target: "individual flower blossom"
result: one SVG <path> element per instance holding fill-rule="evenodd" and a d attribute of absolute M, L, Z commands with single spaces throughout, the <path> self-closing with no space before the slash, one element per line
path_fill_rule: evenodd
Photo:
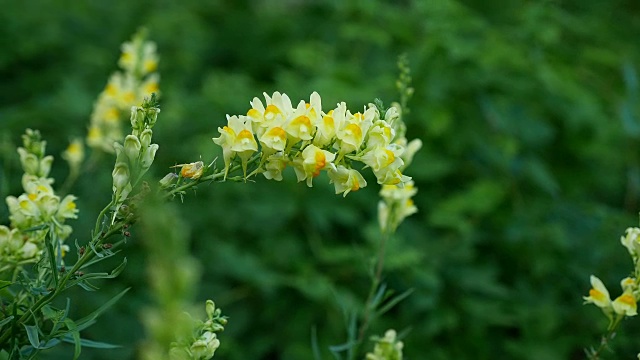
<path fill-rule="evenodd" d="M 336 132 L 336 136 L 339 141 L 339 151 L 344 154 L 347 154 L 359 150 L 364 140 L 365 135 L 372 124 L 376 111 L 374 107 L 370 107 L 363 113 L 359 113 L 352 114 L 348 111 L 347 111 L 345 120 L 337 130 Z"/>
<path fill-rule="evenodd" d="M 640 253 L 640 228 L 635 227 L 631 228 L 626 228 L 625 235 L 621 237 L 621 241 L 622 245 L 626 247 L 629 252 L 633 257 L 637 257 Z"/>
<path fill-rule="evenodd" d="M 204 164 L 202 161 L 198 161 L 192 163 L 175 165 L 175 167 L 181 167 L 180 175 L 184 178 L 192 179 L 195 180 L 199 179 L 202 175 L 204 170 Z"/>
<path fill-rule="evenodd" d="M 287 132 L 283 128 L 284 122 L 284 118 L 278 117 L 278 120 L 271 121 L 271 126 L 265 129 L 261 136 L 259 138 L 260 144 L 261 142 L 263 152 L 267 155 L 271 154 L 271 153 L 280 151 L 281 152 L 285 150 L 287 143 Z"/>
<path fill-rule="evenodd" d="M 304 101 L 300 101 L 297 107 L 293 112 L 288 120 L 285 124 L 284 129 L 291 138 L 294 143 L 300 140 L 304 140 L 305 141 L 313 139 L 316 126 L 320 119 L 321 113 L 321 98 L 317 92 L 313 92 L 310 97 L 310 103 L 305 103 Z"/>
<path fill-rule="evenodd" d="M 607 289 L 600 279 L 593 275 L 590 275 L 590 280 L 592 288 L 589 291 L 589 296 L 583 298 L 585 301 L 585 303 L 592 303 L 599 307 L 603 309 L 609 308 L 611 306 L 611 302 L 609 293 Z"/>
<path fill-rule="evenodd" d="M 390 124 L 382 120 L 377 120 L 369 130 L 367 134 L 367 138 L 366 147 L 370 149 L 381 147 L 387 147 L 391 142 L 395 135 L 395 131 Z"/>
<path fill-rule="evenodd" d="M 321 170 L 323 170 L 330 166 L 331 162 L 335 160 L 335 154 L 325 150 L 323 150 L 313 145 L 309 145 L 302 151 L 301 155 L 293 160 L 294 168 L 298 181 L 306 180 L 307 185 L 311 188 L 313 178 L 318 176 Z"/>
<path fill-rule="evenodd" d="M 379 146 L 369 150 L 361 156 L 361 161 L 371 168 L 376 173 L 381 173 L 390 171 L 394 171 L 404 164 L 403 160 L 400 157 L 404 149 L 400 146 L 396 144 L 390 144 L 385 147 Z"/>
<path fill-rule="evenodd" d="M 286 167 L 289 160 L 282 151 L 277 153 L 269 156 L 266 161 L 265 166 L 265 170 L 262 174 L 268 179 L 270 180 L 283 181 L 282 172 Z"/>
<path fill-rule="evenodd" d="M 41 194 L 52 194 L 55 192 L 51 186 L 53 179 L 37 177 L 37 176 L 26 174 L 24 174 L 22 178 L 22 185 L 24 190 L 26 194 L 31 195 L 35 195 L 36 197 Z"/>
<path fill-rule="evenodd" d="M 77 209 L 75 201 L 77 198 L 72 195 L 66 195 L 60 203 L 57 211 L 56 218 L 60 220 L 65 219 L 73 219 L 77 218 L 78 209 Z"/>
<path fill-rule="evenodd" d="M 274 92 L 272 97 L 265 93 L 264 94 L 266 106 L 256 97 L 250 103 L 252 107 L 247 113 L 247 116 L 252 119 L 252 123 L 254 128 L 254 131 L 260 138 L 266 129 L 273 127 L 275 122 L 282 124 L 289 116 L 293 111 L 292 104 L 289 98 L 286 94 L 282 94 L 278 92 Z"/>
<path fill-rule="evenodd" d="M 338 165 L 337 167 L 328 169 L 328 175 L 334 185 L 336 194 L 342 193 L 344 198 L 350 192 L 359 190 L 367 185 L 367 183 L 363 176 L 355 169 L 350 169 L 342 165 Z"/>
<path fill-rule="evenodd" d="M 243 171 L 246 177 L 246 167 L 248 158 L 256 151 L 258 150 L 258 146 L 252 131 L 251 118 L 246 116 L 241 117 L 235 116 L 228 116 L 228 125 L 223 128 L 218 129 L 221 135 L 217 138 L 213 138 L 214 142 L 223 148 L 223 155 L 225 163 L 225 179 L 229 168 L 231 159 L 238 153 L 242 161 Z"/>
<path fill-rule="evenodd" d="M 76 171 L 80 168 L 81 164 L 84 159 L 84 146 L 82 140 L 78 138 L 74 138 L 70 143 L 66 150 L 62 153 L 61 157 L 66 161 L 67 161 L 69 165 L 72 170 Z"/>
<path fill-rule="evenodd" d="M 637 303 L 632 291 L 628 290 L 614 300 L 611 304 L 615 313 L 626 316 L 633 316 L 637 315 Z"/>
<path fill-rule="evenodd" d="M 627 290 L 634 291 L 638 289 L 638 287 L 637 282 L 635 278 L 629 277 L 627 277 L 622 280 L 620 284 L 624 292 L 625 291 L 629 291 Z"/>
<path fill-rule="evenodd" d="M 330 110 L 327 114 L 323 115 L 321 120 L 317 121 L 316 124 L 317 129 L 313 140 L 313 144 L 319 147 L 322 147 L 333 143 L 335 139 L 336 131 L 335 121 L 333 117 L 334 110 Z"/>

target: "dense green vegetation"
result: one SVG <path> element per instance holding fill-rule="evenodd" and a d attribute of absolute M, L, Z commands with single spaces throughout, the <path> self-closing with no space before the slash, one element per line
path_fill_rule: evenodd
<path fill-rule="evenodd" d="M 71 136 L 85 136 L 93 102 L 116 67 L 120 44 L 143 25 L 158 46 L 162 113 L 153 133 L 160 147 L 153 170 L 160 178 L 176 164 L 199 160 L 210 161 L 221 153 L 211 140 L 227 114 L 245 113 L 252 97 L 278 90 L 298 100 L 317 90 L 329 106 L 343 100 L 356 109 L 379 97 L 386 104 L 398 99 L 396 57 L 405 52 L 411 64 L 415 91 L 407 118 L 409 139 L 421 138 L 424 145 L 407 172 L 416 182 L 419 213 L 406 220 L 388 249 L 384 281 L 399 293 L 413 287 L 416 292 L 371 327 L 379 335 L 389 328 L 410 329 L 404 341 L 406 359 L 583 359 L 583 348 L 596 343 L 607 325 L 596 307 L 581 305 L 594 273 L 613 288 L 632 266 L 619 238 L 628 226 L 637 226 L 640 207 L 640 90 L 637 78 L 640 67 L 640 5 L 631 1 L 367 1 L 172 1 L 91 2 L 34 0 L 3 3 L 0 17 L 0 197 L 21 193 L 19 160 L 15 149 L 26 126 L 39 129 L 48 141 L 50 154 L 60 154 Z M 324 358 L 332 358 L 326 347 L 343 343 L 347 336 L 343 312 L 357 308 L 367 298 L 369 258 L 374 254 L 378 237 L 376 220 L 377 186 L 372 176 L 369 186 L 342 199 L 327 182 L 317 181 L 310 190 L 290 173 L 284 182 L 228 183 L 205 186 L 186 196 L 178 211 L 189 226 L 192 252 L 201 260 L 203 273 L 197 299 L 213 298 L 230 318 L 216 356 L 222 359 L 311 359 L 311 328 L 316 328 Z M 102 291 L 90 294 L 77 289 L 77 313 L 87 312 L 126 287 L 134 287 L 110 314 L 84 333 L 86 337 L 123 344 L 120 350 L 82 352 L 86 359 L 132 358 L 143 335 L 138 311 L 152 300 L 145 286 L 145 253 L 133 226 L 126 270 L 116 281 L 101 283 Z M 112 157 L 106 156 L 92 168 L 88 168 L 71 191 L 79 197 L 80 220 L 72 221 L 75 238 L 89 233 L 99 209 L 110 199 Z M 633 358 L 640 351 L 638 318 L 623 323 L 608 358 Z M 67 170 L 58 156 L 52 173 L 60 185 Z M 0 206 L 0 223 L 8 223 L 6 206 Z"/>

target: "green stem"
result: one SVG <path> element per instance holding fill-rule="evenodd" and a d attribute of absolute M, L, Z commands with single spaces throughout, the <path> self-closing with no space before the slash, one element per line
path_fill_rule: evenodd
<path fill-rule="evenodd" d="M 25 323 L 31 319 L 37 313 L 47 304 L 54 300 L 59 294 L 65 290 L 65 285 L 76 272 L 80 270 L 82 266 L 96 255 L 91 249 L 85 249 L 84 254 L 79 258 L 71 269 L 67 271 L 65 276 L 59 281 L 58 285 L 54 291 L 38 299 L 29 310 L 24 313 L 18 320 L 13 323 L 17 324 L 12 328 L 17 328 L 18 323 Z M 103 235 L 95 234 L 92 240 L 94 246 L 98 245 L 105 239 L 119 232 L 125 224 L 118 223 L 111 226 Z M 4 344 L 12 334 L 13 331 L 3 333 L 0 337 L 0 344 Z M 100 219 L 111 205 L 111 202 L 100 214 L 96 225 L 96 229 L 99 229 Z M 115 244 L 119 246 L 122 241 Z"/>
<path fill-rule="evenodd" d="M 376 292 L 380 285 L 382 280 L 382 272 L 384 267 L 384 263 L 386 250 L 386 244 L 391 235 L 389 231 L 383 231 L 379 244 L 375 269 L 372 280 L 371 286 L 365 305 L 362 323 L 359 328 L 357 340 L 354 346 L 354 350 L 350 352 L 350 359 L 355 359 L 358 347 L 362 344 L 367 330 L 372 319 L 372 314 L 375 309 L 375 305 L 373 302 Z"/>
<path fill-rule="evenodd" d="M 603 335 L 601 339 L 600 344 L 596 350 L 592 352 L 588 352 L 588 358 L 592 360 L 596 360 L 600 358 L 601 353 L 608 347 L 609 343 L 615 336 L 617 328 L 621 322 L 623 316 L 617 315 L 616 316 L 615 320 L 613 320 L 608 328 L 607 333 Z"/>

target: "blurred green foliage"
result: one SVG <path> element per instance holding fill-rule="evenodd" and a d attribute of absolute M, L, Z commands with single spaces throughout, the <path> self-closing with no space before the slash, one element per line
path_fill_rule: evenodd
<path fill-rule="evenodd" d="M 143 25 L 159 48 L 163 109 L 154 134 L 160 147 L 153 169 L 160 177 L 178 163 L 212 159 L 220 153 L 211 140 L 227 114 L 245 113 L 252 97 L 277 90 L 299 100 L 318 90 L 326 107 L 345 100 L 353 109 L 379 98 L 388 103 L 395 100 L 396 56 L 406 52 L 412 66 L 415 90 L 408 119 L 408 138 L 422 138 L 424 145 L 408 172 L 416 180 L 418 213 L 404 223 L 388 250 L 385 281 L 399 292 L 414 287 L 416 292 L 371 328 L 380 336 L 387 328 L 412 329 L 404 340 L 407 359 L 583 359 L 582 349 L 597 342 L 606 325 L 598 309 L 581 305 L 593 272 L 613 289 L 630 268 L 629 256 L 617 240 L 627 226 L 637 226 L 640 194 L 640 94 L 638 89 L 640 5 L 633 1 L 454 1 L 450 0 L 356 1 L 67 1 L 34 0 L 3 2 L 0 23 L 0 197 L 20 193 L 20 169 L 15 147 L 25 127 L 40 128 L 53 154 L 60 154 L 72 135 L 84 137 L 93 101 L 115 69 L 120 44 Z M 378 239 L 375 210 L 378 190 L 372 178 L 368 187 L 343 199 L 321 180 L 310 190 L 290 173 L 286 182 L 229 183 L 204 186 L 186 197 L 179 213 L 190 226 L 191 247 L 204 266 L 198 299 L 213 298 L 230 320 L 216 356 L 226 359 L 311 359 L 311 329 L 316 326 L 323 357 L 331 358 L 326 346 L 340 344 L 346 339 L 344 311 L 350 312 L 365 300 L 369 283 L 367 273 Z M 138 311 L 152 301 L 145 286 L 145 255 L 133 226 L 126 272 L 96 293 L 77 292 L 76 311 L 85 313 L 123 288 L 133 286 L 118 308 L 85 334 L 89 338 L 123 344 L 123 349 L 100 352 L 82 351 L 86 359 L 132 358 L 143 335 Z M 73 223 L 75 238 L 84 239 L 100 208 L 109 200 L 113 159 L 105 155 L 98 165 L 87 170 L 71 192 L 79 196 L 80 219 Z M 626 322 L 613 344 L 614 358 L 636 357 L 640 327 L 635 320 Z M 61 185 L 67 168 L 58 156 L 53 173 Z M 7 222 L 7 208 L 0 207 L 0 220 Z"/>

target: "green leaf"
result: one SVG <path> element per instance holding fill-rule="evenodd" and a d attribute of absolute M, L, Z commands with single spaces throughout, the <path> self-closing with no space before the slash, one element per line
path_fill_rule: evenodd
<path fill-rule="evenodd" d="M 10 281 L 0 280 L 0 290 L 13 284 L 14 283 Z"/>
<path fill-rule="evenodd" d="M 125 293 L 129 291 L 130 288 L 127 288 L 115 296 L 93 312 L 86 316 L 76 322 L 78 327 L 82 327 L 85 323 L 92 322 L 105 311 L 119 300 Z"/>
<path fill-rule="evenodd" d="M 80 269 L 84 269 L 89 267 L 94 264 L 104 260 L 113 256 L 120 252 L 122 250 L 117 250 L 115 251 L 114 251 L 107 253 L 104 254 L 104 257 L 97 257 L 87 262 L 82 266 L 81 265 Z"/>
<path fill-rule="evenodd" d="M 317 329 L 314 325 L 311 330 L 311 343 L 312 353 L 314 357 L 314 360 L 322 360 L 321 356 L 318 343 Z"/>
<path fill-rule="evenodd" d="M 53 230 L 53 228 L 50 228 L 48 234 L 50 238 L 45 240 L 45 243 L 49 259 L 49 263 L 51 268 L 51 272 L 53 279 L 54 283 L 54 287 L 58 288 L 58 273 L 56 263 L 56 258 L 53 246 L 52 244 L 55 240 L 55 233 Z M 50 226 L 53 227 L 55 225 Z"/>
<path fill-rule="evenodd" d="M 33 325 L 24 325 L 25 328 L 27 333 L 28 339 L 33 348 L 38 349 L 40 348 L 40 343 L 38 330 L 39 330 L 37 326 Z"/>
<path fill-rule="evenodd" d="M 4 319 L 0 320 L 0 328 L 11 321 L 14 317 L 15 316 L 10 316 Z"/>
<path fill-rule="evenodd" d="M 413 293 L 415 289 L 411 288 L 407 290 L 388 301 L 387 303 L 375 312 L 375 316 L 380 316 L 388 311 L 400 302 L 406 298 Z"/>
<path fill-rule="evenodd" d="M 80 342 L 81 346 L 91 348 L 106 349 L 110 349 L 119 348 L 122 346 L 107 343 L 94 341 L 86 339 L 80 339 Z M 62 341 L 70 343 L 75 343 L 75 339 L 70 336 L 68 334 L 62 337 Z"/>
<path fill-rule="evenodd" d="M 65 288 L 69 288 L 78 285 L 82 287 L 88 291 L 94 291 L 99 289 L 93 285 L 86 282 L 86 280 L 93 279 L 111 279 L 117 277 L 124 269 L 127 263 L 126 257 L 123 262 L 117 267 L 109 273 L 91 273 L 83 275 L 82 277 L 69 282 Z"/>
<path fill-rule="evenodd" d="M 79 358 L 81 351 L 81 347 L 82 347 L 81 343 L 80 334 L 74 321 L 68 318 L 64 320 L 65 324 L 70 331 L 72 338 L 73 336 L 74 348 L 74 356 L 73 360 L 75 360 Z"/>
<path fill-rule="evenodd" d="M 27 229 L 25 230 L 21 230 L 24 232 L 30 232 L 47 229 L 49 226 L 49 224 L 41 224 L 43 225 L 38 225 Z"/>

